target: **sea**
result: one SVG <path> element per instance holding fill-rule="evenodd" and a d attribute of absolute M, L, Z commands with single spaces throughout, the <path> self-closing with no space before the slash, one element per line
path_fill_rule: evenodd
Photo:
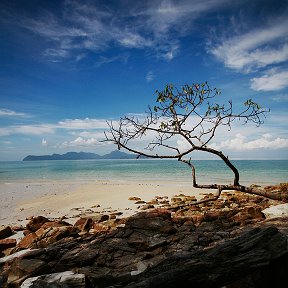
<path fill-rule="evenodd" d="M 81 160 L 17 161 L 0 162 L 0 183 L 31 182 L 68 181 L 90 182 L 97 180 L 138 181 L 162 181 L 168 180 L 176 183 L 183 184 L 191 183 L 191 170 L 188 165 L 176 160 L 132 159 L 126 160 Z M 288 160 L 234 160 L 232 162 L 240 172 L 240 185 L 247 185 L 256 184 L 263 186 L 272 185 L 285 182 L 288 182 Z M 198 184 L 228 184 L 233 183 L 233 174 L 223 161 L 219 160 L 195 160 L 196 175 Z"/>

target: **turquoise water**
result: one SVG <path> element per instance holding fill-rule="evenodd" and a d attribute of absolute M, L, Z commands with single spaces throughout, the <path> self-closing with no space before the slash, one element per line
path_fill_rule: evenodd
<path fill-rule="evenodd" d="M 188 166 L 175 160 L 154 160 L 140 159 L 138 160 L 76 160 L 62 161 L 0 162 L 0 182 L 4 183 L 23 182 L 31 182 L 57 180 L 80 181 L 107 180 L 121 180 L 125 181 L 134 180 L 138 181 L 145 180 L 156 180 L 165 181 L 167 179 L 185 183 L 191 181 L 191 171 Z M 232 162 L 240 172 L 240 183 L 244 185 L 257 184 L 264 185 L 275 184 L 283 182 L 288 182 L 288 160 L 236 160 Z M 222 161 L 214 160 L 199 160 L 194 162 L 196 167 L 197 181 L 200 184 L 205 184 L 216 183 L 221 184 L 233 182 L 233 174 Z"/>

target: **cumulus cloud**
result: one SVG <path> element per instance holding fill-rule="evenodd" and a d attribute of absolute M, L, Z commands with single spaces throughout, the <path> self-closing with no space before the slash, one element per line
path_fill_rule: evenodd
<path fill-rule="evenodd" d="M 256 91 L 275 91 L 283 89 L 287 87 L 288 87 L 288 71 L 280 71 L 273 69 L 274 70 L 267 71 L 264 75 L 260 77 L 256 77 L 251 79 L 251 88 Z"/>
<path fill-rule="evenodd" d="M 219 150 L 220 150 L 224 148 L 232 150 L 240 151 L 244 150 L 265 149 L 270 149 L 275 150 L 277 149 L 288 148 L 288 139 L 284 138 L 278 138 L 280 137 L 275 138 L 270 134 L 266 134 L 262 135 L 262 137 L 258 139 L 252 140 L 250 140 L 245 136 L 241 134 L 237 134 L 235 138 L 233 139 L 225 140 L 218 144 L 216 143 L 212 143 L 209 147 Z"/>

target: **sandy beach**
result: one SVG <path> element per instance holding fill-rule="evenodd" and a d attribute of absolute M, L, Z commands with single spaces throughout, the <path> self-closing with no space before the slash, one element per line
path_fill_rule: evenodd
<path fill-rule="evenodd" d="M 194 189 L 191 184 L 178 182 L 174 182 L 169 180 L 164 182 L 156 181 L 119 181 L 115 180 L 111 181 L 98 181 L 88 182 L 90 183 L 68 181 L 70 182 L 55 181 L 31 183 L 20 182 L 18 183 L 0 183 L 1 200 L 0 207 L 0 225 L 14 225 L 25 224 L 28 217 L 41 215 L 50 218 L 59 218 L 64 216 L 70 220 L 71 224 L 80 215 L 103 212 L 123 212 L 123 216 L 128 216 L 135 213 L 139 205 L 135 204 L 135 201 L 127 200 L 131 197 L 138 197 L 145 201 L 149 201 L 158 196 L 167 196 L 169 200 L 174 196 L 181 193 L 192 196 L 203 197 L 200 195 L 206 192 L 202 189 Z"/>

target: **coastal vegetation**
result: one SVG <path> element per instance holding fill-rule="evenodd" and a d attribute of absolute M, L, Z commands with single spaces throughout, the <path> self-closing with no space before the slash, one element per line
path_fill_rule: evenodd
<path fill-rule="evenodd" d="M 234 190 L 264 196 L 275 200 L 288 201 L 288 196 L 287 191 L 280 191 L 271 193 L 258 188 L 256 184 L 252 187 L 247 187 L 240 184 L 240 177 L 239 172 L 230 159 L 223 152 L 213 148 L 211 143 L 215 136 L 221 128 L 226 127 L 229 131 L 232 127 L 233 122 L 238 121 L 244 124 L 253 123 L 257 126 L 263 125 L 263 119 L 270 110 L 262 107 L 251 99 L 246 100 L 243 107 L 234 107 L 230 99 L 227 104 L 218 99 L 221 94 L 217 88 L 212 89 L 207 82 L 200 84 L 185 85 L 179 88 L 169 83 L 162 91 L 156 90 L 156 105 L 152 108 L 149 106 L 144 116 L 138 116 L 130 115 L 122 117 L 117 123 L 109 122 L 110 132 L 105 134 L 107 141 L 111 141 L 118 146 L 118 150 L 123 149 L 136 154 L 140 157 L 145 157 L 165 159 L 175 159 L 189 166 L 192 172 L 192 182 L 194 188 L 217 189 L 217 193 L 213 197 L 201 200 L 201 202 L 194 203 L 194 205 L 205 202 L 217 200 L 223 190 Z M 196 170 L 192 160 L 191 154 L 198 151 L 215 155 L 225 162 L 228 168 L 232 171 L 234 176 L 233 183 L 225 185 L 213 184 L 198 185 L 196 178 Z M 140 139 L 147 144 L 143 149 L 134 147 L 139 147 L 139 141 L 137 142 L 138 146 L 134 143 Z M 180 140 L 183 144 L 180 148 L 178 144 Z"/>

